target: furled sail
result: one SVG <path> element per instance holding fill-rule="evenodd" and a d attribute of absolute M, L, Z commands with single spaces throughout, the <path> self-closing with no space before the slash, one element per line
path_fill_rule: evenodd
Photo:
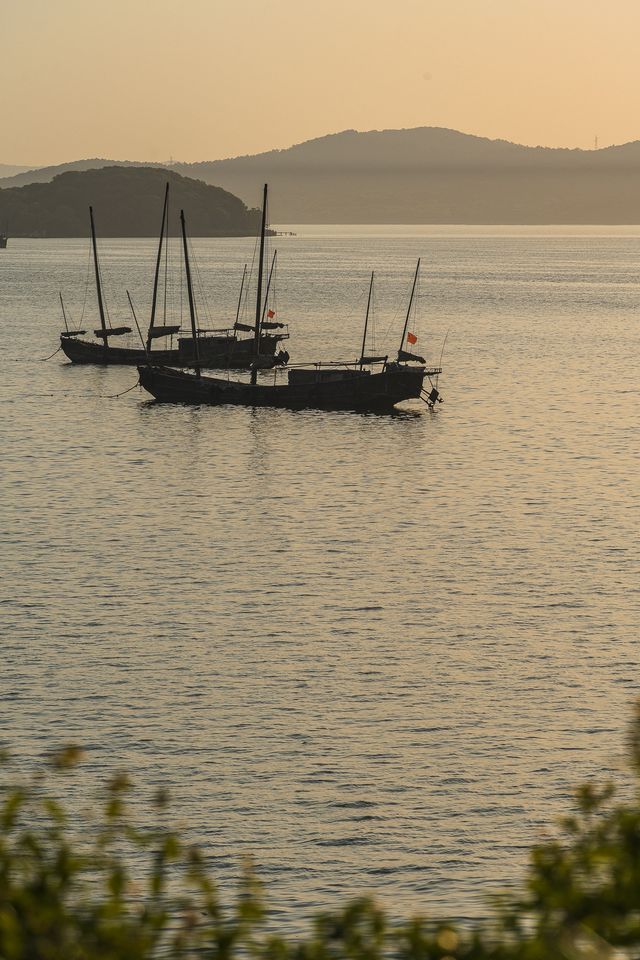
<path fill-rule="evenodd" d="M 105 340 L 111 336 L 119 336 L 131 332 L 131 328 L 126 326 L 120 327 L 108 327 L 104 329 L 100 329 L 94 330 L 94 335 Z"/>
<path fill-rule="evenodd" d="M 240 322 L 236 322 L 234 325 L 234 329 L 247 332 L 254 332 L 254 326 Z"/>
<path fill-rule="evenodd" d="M 277 362 L 275 357 L 270 354 L 262 354 L 255 357 L 252 363 L 252 369 L 270 369 L 274 367 Z"/>
<path fill-rule="evenodd" d="M 413 361 L 424 364 L 426 362 L 424 358 L 418 355 L 408 352 L 409 351 L 400 350 L 398 353 L 398 361 Z"/>
<path fill-rule="evenodd" d="M 155 326 L 149 329 L 149 337 L 150 339 L 170 336 L 179 332 L 181 328 L 180 325 L 166 325 L 164 326 Z"/>
<path fill-rule="evenodd" d="M 387 356 L 362 356 L 359 363 L 363 365 L 367 364 L 371 364 L 384 362 L 388 359 Z"/>

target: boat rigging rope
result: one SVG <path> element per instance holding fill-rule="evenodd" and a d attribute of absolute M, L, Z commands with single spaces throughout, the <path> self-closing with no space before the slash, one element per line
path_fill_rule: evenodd
<path fill-rule="evenodd" d="M 114 395 L 99 395 L 99 399 L 115 399 L 120 397 L 130 392 L 141 384 L 139 378 L 132 386 L 121 392 Z"/>
<path fill-rule="evenodd" d="M 248 322 L 247 317 L 252 320 L 250 313 L 249 302 L 249 289 L 251 285 L 258 253 L 259 242 L 260 242 L 259 236 L 255 236 L 250 269 L 247 274 L 246 279 L 243 296 L 243 302 L 239 318 L 242 322 Z"/>
<path fill-rule="evenodd" d="M 179 292 L 180 314 L 180 325 L 182 328 L 183 322 L 183 311 L 184 291 L 183 286 L 184 258 L 182 247 L 180 243 L 178 257 L 179 265 Z"/>
<path fill-rule="evenodd" d="M 62 349 L 62 345 L 60 344 L 54 353 L 49 356 L 45 358 L 39 358 L 39 362 L 46 362 L 51 359 Z"/>
<path fill-rule="evenodd" d="M 388 339 L 392 329 L 395 329 L 398 318 L 403 312 L 401 305 L 398 303 L 394 314 L 384 334 L 385 343 Z M 412 307 L 412 315 L 415 321 L 418 314 L 417 306 L 420 296 L 420 277 L 417 278 L 414 300 Z"/>
<path fill-rule="evenodd" d="M 393 316 L 384 332 L 384 341 L 388 342 L 392 329 L 395 329 L 401 310 L 400 306 L 398 305 Z"/>
<path fill-rule="evenodd" d="M 195 255 L 193 245 L 190 237 L 189 239 L 189 247 L 192 267 L 195 278 L 195 287 L 197 292 L 196 303 L 196 312 L 198 316 L 198 327 L 200 327 L 200 312 L 197 308 L 200 302 L 202 305 L 202 312 L 204 316 L 204 324 L 208 327 L 213 327 L 213 320 L 202 277 L 198 261 Z"/>
<path fill-rule="evenodd" d="M 164 275 L 163 308 L 163 324 L 167 325 L 167 309 L 169 266 L 169 235 L 168 231 L 169 225 L 169 212 L 168 195 L 167 197 L 167 217 L 164 241 Z"/>
<path fill-rule="evenodd" d="M 272 303 L 271 306 L 276 317 L 276 321 L 280 320 L 278 313 L 277 298 L 277 287 L 278 267 L 277 258 L 274 263 L 273 278 L 270 291 Z"/>
<path fill-rule="evenodd" d="M 79 325 L 81 328 L 84 319 L 86 306 L 87 302 L 89 282 L 92 250 L 91 246 L 91 242 L 89 239 L 88 252 L 85 275 L 85 286 L 83 303 Z"/>
<path fill-rule="evenodd" d="M 372 354 L 376 355 L 376 306 L 377 292 L 374 284 L 372 289 L 371 302 L 369 321 L 369 328 L 368 332 L 370 339 Z M 366 355 L 366 343 L 363 346 L 363 355 Z"/>
<path fill-rule="evenodd" d="M 109 329 L 113 326 L 108 299 L 107 292 L 114 289 L 111 270 L 111 266 L 107 260 L 106 266 L 100 256 L 98 263 L 98 268 L 102 290 L 103 307 L 106 321 L 106 325 Z"/>

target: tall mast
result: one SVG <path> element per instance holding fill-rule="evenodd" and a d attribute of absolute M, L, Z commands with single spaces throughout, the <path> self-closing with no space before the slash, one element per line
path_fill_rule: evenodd
<path fill-rule="evenodd" d="M 235 324 L 238 324 L 241 307 L 245 281 L 247 269 L 247 264 L 245 264 L 244 267 L 242 280 L 241 284 L 236 313 Z"/>
<path fill-rule="evenodd" d="M 366 343 L 367 332 L 369 315 L 372 296 L 374 279 L 374 273 L 372 270 L 371 277 L 368 298 L 366 312 L 363 337 L 361 354 L 359 366 L 361 370 L 363 366 L 364 354 Z"/>
<path fill-rule="evenodd" d="M 96 236 L 92 205 L 89 208 L 94 262 L 96 282 L 97 296 L 102 330 L 106 333 L 107 329 L 101 284 L 100 272 L 98 258 Z M 104 345 L 107 346 L 107 335 L 104 338 Z"/>
<path fill-rule="evenodd" d="M 184 211 L 182 209 L 180 215 L 187 284 L 190 314 L 193 343 L 194 362 L 197 379 L 201 377 L 199 351 L 198 333 L 197 333 L 195 309 L 192 282 L 189 257 L 185 222 Z"/>
<path fill-rule="evenodd" d="M 408 307 L 404 326 L 399 350 L 402 351 L 403 349 L 408 326 L 409 319 L 414 297 L 421 260 L 419 257 L 417 264 L 415 273 Z"/>
<path fill-rule="evenodd" d="M 154 325 L 157 300 L 157 295 L 162 253 L 168 205 L 169 183 L 166 184 L 163 209 L 155 271 L 154 278 L 152 302 L 151 313 L 147 337 L 147 352 L 151 351 L 152 337 L 152 332 Z"/>
<path fill-rule="evenodd" d="M 259 354 L 260 331 L 261 321 L 261 307 L 265 241 L 266 225 L 268 185 L 265 183 L 263 193 L 263 201 L 260 242 L 257 286 L 256 307 L 254 334 L 254 357 L 256 362 Z M 256 384 L 257 380 L 257 361 L 253 366 L 251 372 L 251 384 Z"/>

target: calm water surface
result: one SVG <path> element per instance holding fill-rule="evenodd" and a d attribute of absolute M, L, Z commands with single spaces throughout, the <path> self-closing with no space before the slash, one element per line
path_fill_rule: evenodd
<path fill-rule="evenodd" d="M 86 241 L 12 241 L 0 255 L 0 338 L 3 444 L 1 735 L 26 771 L 53 744 L 74 741 L 87 745 L 82 794 L 92 797 L 111 769 L 133 769 L 143 799 L 160 783 L 172 789 L 176 819 L 204 848 L 224 888 L 233 882 L 243 855 L 254 857 L 276 913 L 298 929 L 314 910 L 370 889 L 394 912 L 482 916 L 485 896 L 521 878 L 528 844 L 549 834 L 577 782 L 587 776 L 624 776 L 623 735 L 639 682 L 638 398 L 640 230 L 593 229 L 321 228 L 279 240 L 278 317 L 291 323 L 293 360 L 358 356 L 369 270 L 376 269 L 375 347 L 396 349 L 416 256 L 424 257 L 416 347 L 436 362 L 447 330 L 442 405 L 432 414 L 416 401 L 395 416 L 153 406 L 137 388 L 118 399 L 104 399 L 136 383 L 133 369 L 75 368 L 53 353 L 60 324 L 57 295 L 62 288 L 75 321 L 81 316 L 87 261 Z M 128 322 L 123 289 L 128 286 L 144 322 L 148 314 L 155 242 L 111 240 L 101 245 L 113 322 Z M 243 264 L 253 253 L 253 240 L 197 240 L 194 245 L 213 323 L 232 319 Z M 89 286 L 83 325 L 97 326 L 95 298 Z"/>

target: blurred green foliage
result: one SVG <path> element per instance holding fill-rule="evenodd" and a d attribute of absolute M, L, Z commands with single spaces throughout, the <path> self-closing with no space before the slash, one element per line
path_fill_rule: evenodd
<path fill-rule="evenodd" d="M 618 802 L 612 785 L 583 787 L 577 791 L 573 813 L 563 821 L 561 838 L 534 846 L 520 895 L 494 900 L 489 920 L 472 928 L 414 918 L 407 921 L 392 920 L 370 899 L 357 900 L 339 911 L 317 915 L 306 939 L 278 937 L 267 926 L 261 891 L 251 872 L 247 870 L 233 905 L 222 905 L 201 851 L 185 843 L 178 834 L 165 825 L 167 797 L 159 791 L 148 814 L 158 825 L 142 829 L 134 824 L 126 806 L 131 787 L 127 776 L 119 775 L 110 782 L 101 809 L 90 825 L 73 822 L 57 798 L 83 756 L 72 746 L 52 756 L 46 774 L 39 774 L 25 786 L 3 788 L 0 812 L 0 960 L 150 960 L 154 958 L 219 958 L 223 960 L 382 960 L 489 960 L 620 960 L 640 955 L 640 711 L 636 712 L 628 749 L 638 791 L 632 801 Z"/>

